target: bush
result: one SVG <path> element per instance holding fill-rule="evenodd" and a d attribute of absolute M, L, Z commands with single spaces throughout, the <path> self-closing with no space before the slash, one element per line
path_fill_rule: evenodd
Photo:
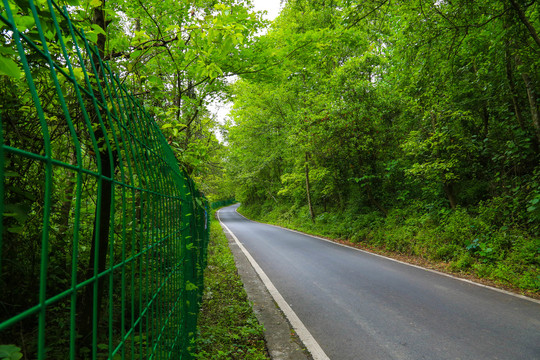
<path fill-rule="evenodd" d="M 474 260 L 472 256 L 467 252 L 462 252 L 458 255 L 456 260 L 451 262 L 449 268 L 450 270 L 455 271 L 464 271 L 469 270 L 474 262 Z"/>
<path fill-rule="evenodd" d="M 459 256 L 460 256 L 460 252 L 462 249 L 459 245 L 455 244 L 444 244 L 436 249 L 434 254 L 433 259 L 447 261 L 451 261 L 455 259 Z"/>

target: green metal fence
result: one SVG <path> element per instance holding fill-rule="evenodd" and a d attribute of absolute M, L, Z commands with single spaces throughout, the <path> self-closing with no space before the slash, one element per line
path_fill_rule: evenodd
<path fill-rule="evenodd" d="M 100 57 L 83 32 L 72 24 L 67 10 L 48 0 L 22 1 L 2 0 L 0 23 L 0 71 L 11 76 L 0 75 L 0 210 L 3 215 L 0 230 L 0 357 L 34 359 L 187 359 L 195 331 L 209 231 L 208 204 L 179 166 L 155 120 L 123 85 L 121 80 Z"/>

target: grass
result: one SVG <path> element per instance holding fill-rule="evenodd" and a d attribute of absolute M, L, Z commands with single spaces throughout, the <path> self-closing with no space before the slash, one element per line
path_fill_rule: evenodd
<path fill-rule="evenodd" d="M 218 221 L 212 221 L 211 226 L 210 244 L 208 250 L 208 266 L 205 272 L 205 288 L 198 323 L 197 353 L 193 357 L 197 359 L 231 359 L 254 360 L 269 359 L 263 335 L 263 327 L 256 318 L 237 272 L 233 256 L 228 246 L 228 241 Z"/>

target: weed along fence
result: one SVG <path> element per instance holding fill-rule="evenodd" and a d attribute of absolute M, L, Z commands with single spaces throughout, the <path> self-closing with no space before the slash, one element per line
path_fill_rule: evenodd
<path fill-rule="evenodd" d="M 157 124 L 111 70 L 88 39 L 95 39 L 97 31 L 83 31 L 74 26 L 66 10 L 47 0 L 26 3 L 2 0 L 0 21 L 3 43 L 0 47 L 0 143 L 0 206 L 3 217 L 0 228 L 0 358 L 51 359 L 190 359 L 190 345 L 195 333 L 209 231 L 207 202 L 180 168 Z"/>

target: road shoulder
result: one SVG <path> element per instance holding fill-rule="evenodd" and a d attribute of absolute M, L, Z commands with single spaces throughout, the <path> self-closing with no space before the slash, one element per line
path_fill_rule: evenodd
<path fill-rule="evenodd" d="M 264 326 L 265 330 L 264 334 L 270 356 L 274 360 L 307 360 L 311 359 L 300 340 L 295 336 L 294 331 L 285 316 L 278 307 L 262 281 L 230 234 L 225 231 L 239 274 L 249 299 L 252 303 L 254 312 L 258 320 Z"/>

